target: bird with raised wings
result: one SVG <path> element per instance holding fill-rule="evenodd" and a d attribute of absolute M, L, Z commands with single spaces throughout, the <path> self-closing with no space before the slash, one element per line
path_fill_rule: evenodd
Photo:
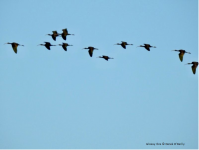
<path fill-rule="evenodd" d="M 66 51 L 67 51 L 67 46 L 72 46 L 74 45 L 70 45 L 67 43 L 63 43 L 58 45 L 63 47 L 62 48 Z"/>
<path fill-rule="evenodd" d="M 19 46 L 23 46 L 25 45 L 21 45 L 17 43 L 14 42 L 12 43 L 7 42 L 9 43 L 4 43 L 7 44 L 11 44 L 14 52 L 17 54 L 17 47 Z"/>
<path fill-rule="evenodd" d="M 179 58 L 181 62 L 183 61 L 183 57 L 185 53 L 192 54 L 189 52 L 184 51 L 186 50 L 181 49 L 179 50 L 172 50 L 174 51 L 181 52 L 179 54 Z"/>
<path fill-rule="evenodd" d="M 46 34 L 50 36 L 51 36 L 54 41 L 56 41 L 56 37 L 60 35 L 56 32 L 58 31 L 53 31 L 52 30 L 53 34 Z"/>
<path fill-rule="evenodd" d="M 132 44 L 128 44 L 127 42 L 121 41 L 121 43 L 117 43 L 114 45 L 120 45 L 125 49 L 126 49 L 126 45 L 134 45 Z"/>
<path fill-rule="evenodd" d="M 103 55 L 96 58 L 102 58 L 108 61 L 108 59 L 115 59 L 113 58 L 108 57 L 110 56 Z"/>
<path fill-rule="evenodd" d="M 136 46 L 139 47 L 143 47 L 147 50 L 150 51 L 150 48 L 156 48 L 156 46 L 152 46 L 149 44 L 143 44 L 145 45 Z"/>
<path fill-rule="evenodd" d="M 44 46 L 49 50 L 50 50 L 50 46 L 55 46 L 57 45 L 53 45 L 49 42 L 43 42 L 46 44 L 40 44 L 38 45 Z"/>
<path fill-rule="evenodd" d="M 67 29 L 62 29 L 63 32 L 60 34 L 65 41 L 67 36 L 68 35 L 75 35 L 73 34 L 69 34 Z"/>
<path fill-rule="evenodd" d="M 91 58 L 93 54 L 94 49 L 95 50 L 99 50 L 98 49 L 90 46 L 86 48 L 82 48 L 85 49 L 89 49 L 88 52 Z"/>
<path fill-rule="evenodd" d="M 190 63 L 186 63 L 189 64 L 193 64 L 192 67 L 192 71 L 194 75 L 196 73 L 196 69 L 198 65 L 198 62 L 194 62 Z"/>

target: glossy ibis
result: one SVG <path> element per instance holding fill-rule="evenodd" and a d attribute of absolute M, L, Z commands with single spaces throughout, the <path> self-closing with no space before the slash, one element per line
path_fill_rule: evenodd
<path fill-rule="evenodd" d="M 98 49 L 90 46 L 86 48 L 83 49 L 89 49 L 88 52 L 90 56 L 91 58 L 93 54 L 94 49 L 95 50 L 99 50 Z"/>
<path fill-rule="evenodd" d="M 125 49 L 126 49 L 126 45 L 134 45 L 132 44 L 128 44 L 127 42 L 121 41 L 123 43 L 117 43 L 114 45 L 120 45 Z"/>
<path fill-rule="evenodd" d="M 181 49 L 179 50 L 172 50 L 174 51 L 181 52 L 179 54 L 179 58 L 181 62 L 183 61 L 183 57 L 185 53 L 192 54 L 189 52 L 184 51 L 186 50 Z"/>
<path fill-rule="evenodd" d="M 7 42 L 9 43 L 4 43 L 7 44 L 11 44 L 14 52 L 17 54 L 17 47 L 19 46 L 23 46 L 25 45 L 21 45 L 17 43 L 14 42 L 12 43 Z"/>

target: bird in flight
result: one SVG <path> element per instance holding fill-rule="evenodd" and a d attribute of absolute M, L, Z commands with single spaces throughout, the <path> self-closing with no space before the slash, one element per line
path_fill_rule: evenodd
<path fill-rule="evenodd" d="M 40 44 L 38 45 L 44 46 L 49 50 L 50 50 L 50 46 L 57 46 L 55 45 L 51 45 L 51 43 L 49 42 L 43 42 L 46 44 Z"/>
<path fill-rule="evenodd" d="M 98 49 L 90 46 L 86 48 L 82 48 L 85 49 L 89 49 L 88 52 L 91 58 L 93 54 L 94 49 L 95 50 L 99 50 Z"/>
<path fill-rule="evenodd" d="M 69 35 L 75 35 L 73 34 L 69 34 L 67 29 L 62 29 L 63 33 L 58 35 L 61 35 L 64 40 L 66 40 L 66 36 Z"/>
<path fill-rule="evenodd" d="M 117 43 L 114 45 L 120 45 L 125 49 L 126 49 L 126 45 L 134 45 L 132 44 L 128 44 L 127 42 L 121 41 L 123 43 Z"/>
<path fill-rule="evenodd" d="M 67 46 L 72 46 L 74 45 L 70 45 L 67 43 L 63 43 L 58 45 L 63 47 L 62 48 L 66 51 L 67 51 Z"/>
<path fill-rule="evenodd" d="M 46 34 L 52 37 L 54 41 L 56 41 L 56 37 L 60 35 L 56 32 L 58 31 L 53 31 L 52 30 L 53 34 Z"/>
<path fill-rule="evenodd" d="M 110 56 L 103 55 L 96 58 L 103 58 L 108 61 L 108 59 L 115 59 L 113 58 L 108 57 Z"/>
<path fill-rule="evenodd" d="M 198 65 L 198 62 L 194 62 L 190 63 L 186 63 L 189 64 L 193 64 L 192 67 L 192 71 L 194 75 L 196 73 L 196 69 Z"/>
<path fill-rule="evenodd" d="M 185 53 L 192 54 L 189 52 L 184 51 L 186 50 L 181 49 L 179 50 L 172 50 L 174 51 L 181 52 L 179 54 L 179 58 L 181 62 L 183 61 L 183 57 Z"/>
<path fill-rule="evenodd" d="M 14 42 L 12 43 L 7 42 L 9 43 L 4 43 L 7 44 L 11 44 L 14 52 L 17 54 L 17 47 L 19 46 L 23 46 L 25 45 L 21 45 L 17 43 Z"/>
<path fill-rule="evenodd" d="M 152 46 L 149 44 L 143 44 L 145 45 L 136 46 L 139 47 L 143 47 L 147 50 L 150 51 L 150 48 L 156 48 L 156 46 Z"/>

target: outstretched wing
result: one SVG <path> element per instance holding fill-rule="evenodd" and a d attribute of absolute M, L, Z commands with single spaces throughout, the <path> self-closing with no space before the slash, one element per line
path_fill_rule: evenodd
<path fill-rule="evenodd" d="M 88 51 L 90 56 L 91 58 L 93 54 L 93 49 L 91 49 Z"/>
<path fill-rule="evenodd" d="M 183 59 L 184 53 L 179 53 L 179 58 L 182 63 Z"/>
<path fill-rule="evenodd" d="M 64 45 L 62 45 L 63 49 L 66 51 L 67 51 L 67 47 Z"/>
<path fill-rule="evenodd" d="M 12 45 L 13 50 L 17 55 L 17 46 L 19 45 L 14 44 L 16 45 Z"/>
<path fill-rule="evenodd" d="M 54 35 L 52 35 L 53 40 L 56 41 L 56 36 Z"/>
<path fill-rule="evenodd" d="M 120 45 L 125 49 L 126 49 L 126 45 L 127 44 L 123 43 Z"/>
<path fill-rule="evenodd" d="M 62 37 L 65 41 L 66 39 L 66 35 L 68 34 L 64 35 L 66 34 L 62 34 Z"/>
<path fill-rule="evenodd" d="M 196 66 L 194 65 L 193 64 L 192 69 L 193 74 L 197 73 L 196 72 Z"/>
<path fill-rule="evenodd" d="M 145 49 L 149 51 L 150 51 L 150 45 L 148 44 L 143 44 L 145 45 Z"/>
<path fill-rule="evenodd" d="M 50 49 L 50 45 L 45 45 L 45 46 L 49 51 Z"/>

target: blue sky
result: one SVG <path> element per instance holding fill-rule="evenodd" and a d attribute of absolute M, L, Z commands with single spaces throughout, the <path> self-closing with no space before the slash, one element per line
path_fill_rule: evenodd
<path fill-rule="evenodd" d="M 198 61 L 198 0 L 125 0 L 121 1 L 111 0 L 47 0 L 18 0 L 0 0 L 1 37 L 0 43 L 0 66 L 1 70 L 0 79 L 0 148 L 7 149 L 39 148 L 44 149 L 64 148 L 69 149 L 81 148 L 120 149 L 150 149 L 163 148 L 194 149 L 198 148 L 198 67 L 195 76 L 191 70 L 191 65 L 184 64 L 194 61 Z M 57 29 L 59 34 L 66 27 L 73 36 L 68 36 L 66 42 L 59 36 L 55 42 L 51 37 L 46 35 Z M 59 46 L 52 47 L 50 51 L 43 46 L 36 46 L 46 41 L 56 45 L 65 42 L 73 45 L 66 52 Z M 147 146 L 147 143 L 176 143 L 185 143 L 185 146 Z M 16 42 L 26 46 L 18 48 L 18 54 L 13 53 L 11 45 L 3 44 L 9 42 Z M 178 52 L 170 51 L 175 49 L 184 49 L 192 54 L 185 54 L 183 62 L 179 61 Z M 92 59 L 83 47 L 94 46 L 100 50 L 95 50 Z M 150 52 L 138 46 L 144 43 L 148 43 L 158 48 L 151 48 Z M 113 45 L 122 41 L 134 44 L 124 49 L 119 45 Z M 107 55 L 114 58 L 108 61 L 97 57 L 103 55 Z"/>

